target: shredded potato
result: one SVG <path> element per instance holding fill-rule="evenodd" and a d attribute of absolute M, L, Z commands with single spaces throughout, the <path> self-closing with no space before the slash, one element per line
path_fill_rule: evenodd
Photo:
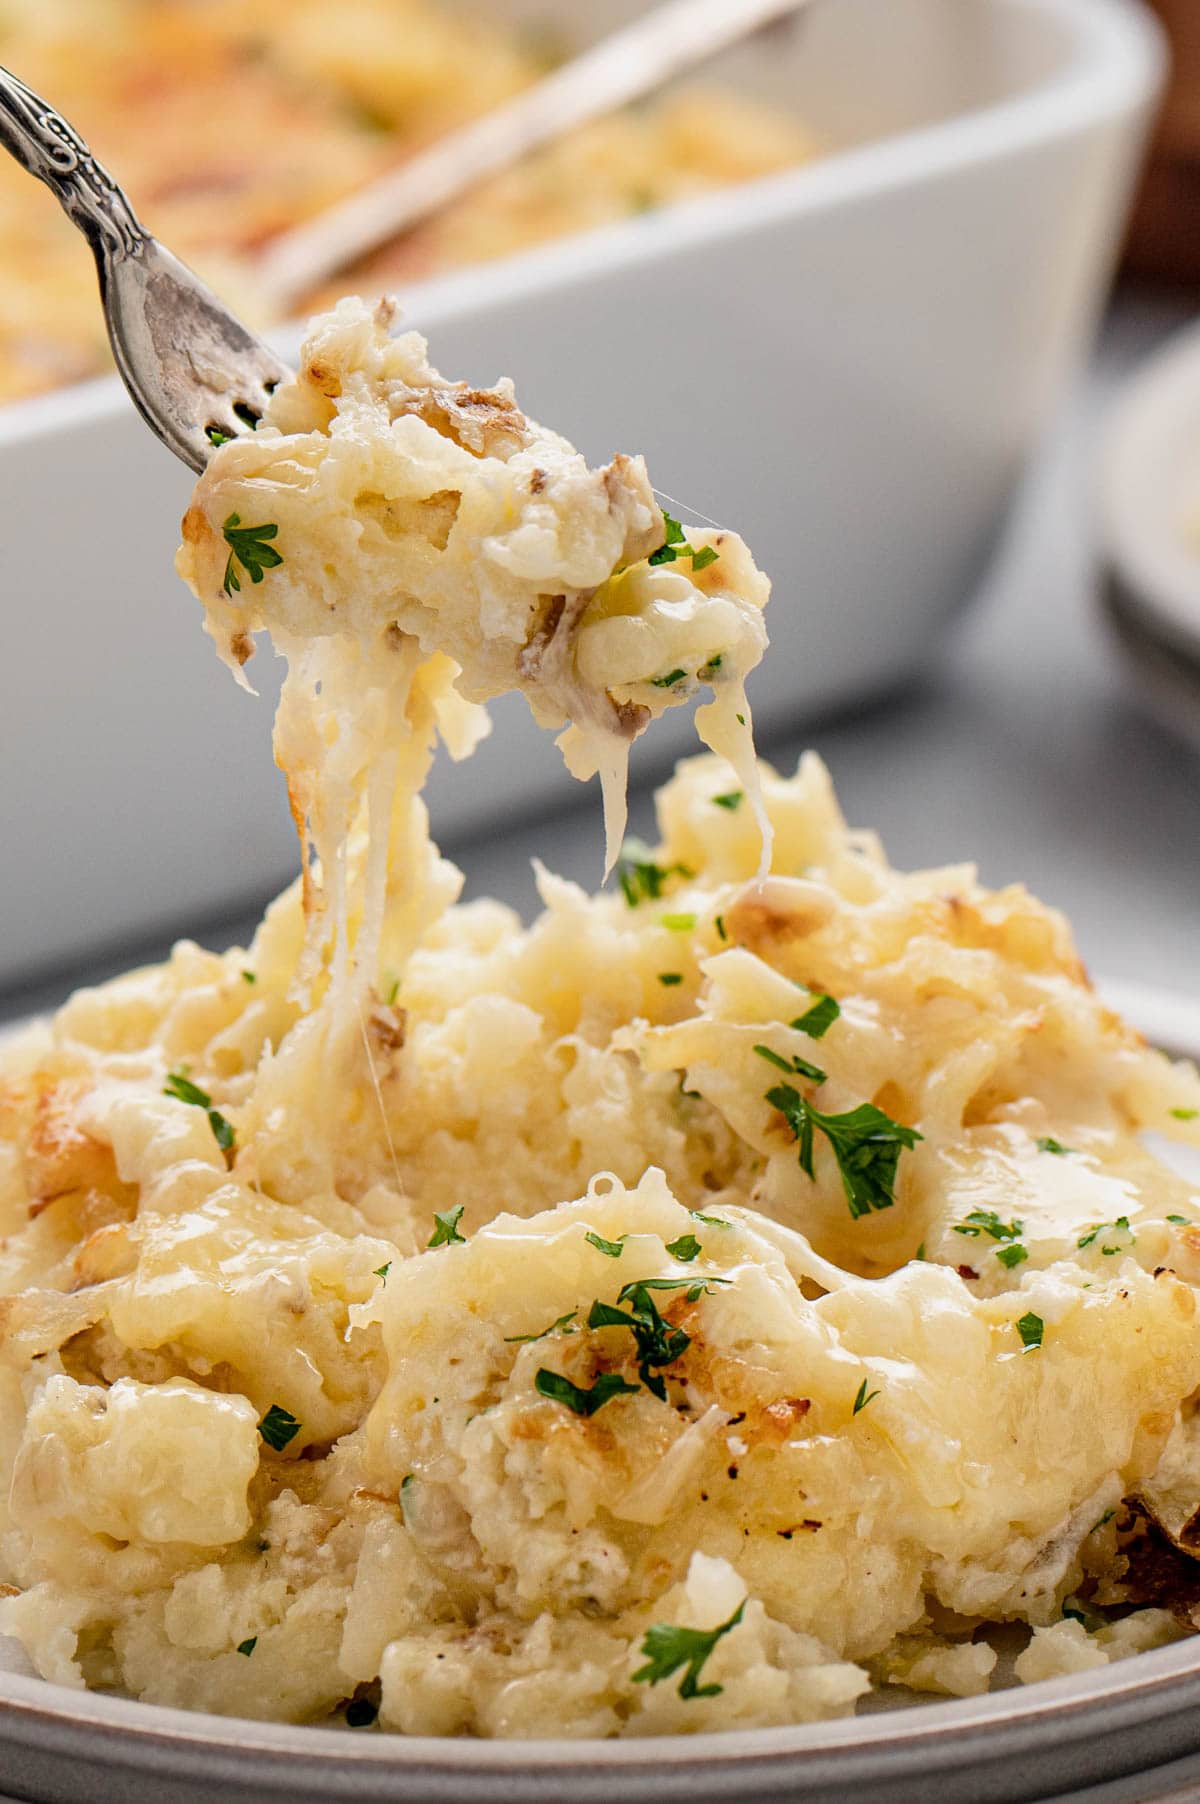
<path fill-rule="evenodd" d="M 1089 1669 L 1195 1629 L 1200 1590 L 1192 1541 L 1200 1499 L 1200 1196 L 1144 1144 L 1144 1130 L 1200 1145 L 1200 1078 L 1144 1046 L 1094 995 L 1062 917 L 1019 888 L 985 890 L 970 867 L 896 872 L 874 836 L 846 828 L 824 767 L 810 754 L 793 776 L 707 754 L 685 761 L 658 797 L 659 845 L 624 849 L 615 886 L 593 896 L 539 868 L 542 912 L 528 929 L 496 902 L 458 903 L 459 877 L 431 845 L 418 793 L 436 730 L 468 750 L 481 697 L 520 687 L 541 719 L 620 745 L 620 709 L 677 700 L 654 676 L 708 668 L 719 714 L 761 648 L 763 581 L 733 534 L 690 538 L 718 552 L 701 572 L 646 561 L 664 532 L 638 459 L 590 472 L 566 443 L 523 418 L 507 386 L 478 395 L 435 375 L 419 341 L 349 303 L 314 331 L 303 367 L 254 439 L 223 446 L 198 486 L 180 559 L 238 673 L 260 627 L 291 657 L 276 739 L 314 865 L 269 911 L 250 948 L 216 956 L 183 942 L 167 963 L 81 993 L 6 1049 L 0 1067 L 0 1466 L 10 1479 L 0 1517 L 1 1621 L 48 1678 L 211 1711 L 293 1721 L 346 1720 L 409 1734 L 652 1736 L 846 1715 L 873 1686 L 973 1697 L 995 1677 L 994 1624 L 1025 1626 L 1018 1680 Z M 571 638 L 553 678 L 531 658 L 543 593 L 564 593 Z M 254 578 L 225 529 L 232 513 L 278 553 Z"/>

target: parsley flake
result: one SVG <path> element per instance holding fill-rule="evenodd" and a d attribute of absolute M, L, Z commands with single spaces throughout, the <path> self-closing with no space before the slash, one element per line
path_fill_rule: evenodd
<path fill-rule="evenodd" d="M 248 969 L 242 969 L 241 974 L 242 980 L 249 985 L 253 985 L 257 983 L 257 974 Z"/>
<path fill-rule="evenodd" d="M 681 1262 L 688 1263 L 694 1261 L 701 1251 L 701 1244 L 693 1233 L 687 1233 L 666 1244 L 665 1249 L 668 1254 Z"/>
<path fill-rule="evenodd" d="M 692 1210 L 688 1212 L 697 1220 L 704 1224 L 727 1229 L 733 1225 L 729 1220 Z"/>
<path fill-rule="evenodd" d="M 391 1261 L 389 1261 L 379 1267 L 374 1269 L 373 1274 L 386 1283 L 386 1280 L 391 1267 Z"/>
<path fill-rule="evenodd" d="M 1056 1156 L 1063 1156 L 1074 1153 L 1078 1150 L 1070 1148 L 1051 1136 L 1038 1137 L 1035 1143 L 1039 1151 Z"/>
<path fill-rule="evenodd" d="M 465 1244 L 465 1238 L 457 1231 L 466 1206 L 461 1204 L 447 1211 L 434 1211 L 434 1230 L 427 1244 L 428 1249 L 453 1244 Z"/>
<path fill-rule="evenodd" d="M 565 1329 L 567 1325 L 573 1322 L 578 1312 L 575 1308 L 558 1318 L 543 1330 L 535 1333 L 505 1337 L 506 1344 L 523 1344 L 537 1342 L 560 1330 Z"/>
<path fill-rule="evenodd" d="M 609 1258 L 619 1258 L 622 1254 L 624 1242 L 629 1236 L 625 1233 L 615 1241 L 608 1240 L 593 1231 L 588 1231 L 584 1237 L 586 1241 Z"/>
<path fill-rule="evenodd" d="M 211 445 L 218 448 L 225 443 L 230 441 L 234 435 L 227 433 L 215 425 L 210 425 L 205 430 L 205 435 Z"/>
<path fill-rule="evenodd" d="M 1019 1243 L 1014 1243 L 1008 1245 L 994 1248 L 995 1256 L 1002 1265 L 1011 1270 L 1028 1258 L 1027 1249 Z"/>
<path fill-rule="evenodd" d="M 668 866 L 657 864 L 648 846 L 639 840 L 630 836 L 623 844 L 616 866 L 617 881 L 628 905 L 635 908 L 642 900 L 660 900 L 664 886 L 671 876 L 678 875 L 688 879 L 694 875 L 690 868 L 680 863 Z"/>
<path fill-rule="evenodd" d="M 1011 1223 L 1005 1224 L 994 1211 L 976 1208 L 970 1211 L 963 1222 L 954 1226 L 954 1231 L 962 1236 L 975 1237 L 985 1234 L 998 1241 L 1013 1241 L 1019 1238 L 1025 1228 L 1023 1222 L 1015 1217 Z"/>
<path fill-rule="evenodd" d="M 650 679 L 652 686 L 659 688 L 668 688 L 673 687 L 686 677 L 687 672 L 682 668 L 678 667 L 662 677 Z"/>
<path fill-rule="evenodd" d="M 723 659 L 723 654 L 717 653 L 697 673 L 700 680 L 710 681 L 713 676 L 718 672 L 722 665 Z M 693 568 L 701 567 L 694 560 Z"/>
<path fill-rule="evenodd" d="M 1123 1215 L 1110 1224 L 1101 1223 L 1094 1226 L 1077 1240 L 1077 1247 L 1082 1250 L 1093 1244 L 1101 1234 L 1107 1235 L 1109 1228 L 1116 1235 L 1128 1236 L 1122 1243 L 1112 1245 L 1104 1244 L 1100 1247 L 1102 1254 L 1111 1256 L 1135 1244 L 1136 1236 L 1130 1226 L 1128 1217 Z"/>
<path fill-rule="evenodd" d="M 223 580 L 223 588 L 228 593 L 239 592 L 242 586 L 235 567 L 240 564 L 249 576 L 252 584 L 262 583 L 266 570 L 282 564 L 282 555 L 270 542 L 278 535 L 277 523 L 243 527 L 236 512 L 229 515 L 223 524 L 223 536 L 230 549 Z"/>
<path fill-rule="evenodd" d="M 752 1050 L 780 1070 L 790 1075 L 799 1074 L 818 1084 L 823 1084 L 827 1079 L 827 1074 L 820 1068 L 796 1056 L 788 1059 L 778 1054 L 771 1048 L 762 1044 L 756 1044 Z"/>
<path fill-rule="evenodd" d="M 864 1378 L 856 1395 L 853 1406 L 852 1415 L 856 1416 L 880 1393 L 878 1389 L 868 1390 L 868 1379 Z"/>
<path fill-rule="evenodd" d="M 638 1387 L 629 1383 L 618 1374 L 607 1372 L 601 1373 L 589 1389 L 581 1388 L 560 1374 L 541 1367 L 535 1377 L 535 1387 L 540 1395 L 564 1405 L 578 1415 L 589 1417 L 614 1397 L 623 1394 L 635 1394 Z"/>
<path fill-rule="evenodd" d="M 715 1294 L 716 1287 L 728 1287 L 733 1280 L 710 1275 L 703 1278 L 654 1278 L 629 1281 L 618 1294 L 618 1304 L 630 1301 L 639 1302 L 641 1292 L 684 1290 L 688 1302 L 694 1303 L 702 1295 Z"/>
<path fill-rule="evenodd" d="M 658 981 L 665 987 L 674 987 L 683 984 L 683 974 L 676 972 L 663 972 L 658 974 Z"/>
<path fill-rule="evenodd" d="M 799 1164 L 811 1180 L 814 1176 L 813 1157 L 814 1130 L 823 1133 L 833 1151 L 853 1220 L 893 1205 L 897 1168 L 901 1150 L 912 1147 L 924 1137 L 917 1130 L 898 1124 L 873 1104 L 865 1103 L 841 1114 L 824 1114 L 790 1085 L 779 1085 L 767 1093 L 765 1100 L 782 1113 L 798 1144 Z"/>
<path fill-rule="evenodd" d="M 664 533 L 664 542 L 647 560 L 650 566 L 664 565 L 686 558 L 692 559 L 693 572 L 704 568 L 716 561 L 719 554 L 713 547 L 694 548 L 689 543 L 680 523 L 663 509 Z"/>
<path fill-rule="evenodd" d="M 1041 1347 L 1043 1342 L 1044 1320 L 1033 1312 L 1028 1312 L 1017 1321 L 1016 1326 L 1025 1350 L 1032 1350 Z"/>
<path fill-rule="evenodd" d="M 647 1682 L 654 1686 L 672 1676 L 682 1667 L 686 1669 L 678 1689 L 679 1696 L 684 1699 L 719 1695 L 723 1689 L 719 1684 L 699 1685 L 698 1681 L 704 1666 L 719 1641 L 741 1622 L 746 1603 L 745 1598 L 734 1613 L 723 1623 L 711 1630 L 688 1629 L 667 1624 L 656 1624 L 649 1629 L 640 1646 L 648 1662 L 631 1676 L 634 1682 Z"/>
<path fill-rule="evenodd" d="M 232 1151 L 235 1143 L 235 1131 L 232 1125 L 222 1113 L 215 1109 L 209 1109 L 208 1114 L 208 1121 L 219 1148 L 224 1152 Z"/>
<path fill-rule="evenodd" d="M 299 1431 L 301 1422 L 282 1406 L 273 1403 L 258 1424 L 259 1432 L 263 1440 L 275 1451 L 282 1451 Z"/>
<path fill-rule="evenodd" d="M 1200 1110 L 1194 1107 L 1172 1107 L 1169 1112 L 1174 1119 L 1186 1122 L 1195 1121 L 1200 1115 Z"/>
<path fill-rule="evenodd" d="M 630 1329 L 633 1335 L 638 1362 L 638 1375 L 644 1387 L 661 1401 L 667 1401 L 666 1385 L 659 1369 L 676 1362 L 691 1345 L 691 1338 L 684 1329 L 670 1325 L 658 1311 L 646 1281 L 637 1281 L 623 1288 L 618 1300 L 630 1303 L 628 1314 L 616 1306 L 595 1300 L 586 1319 L 588 1328 L 621 1327 Z M 703 1290 L 702 1282 L 697 1288 L 698 1293 Z"/>
<path fill-rule="evenodd" d="M 162 1093 L 192 1106 L 200 1107 L 206 1111 L 209 1124 L 219 1148 L 224 1152 L 229 1152 L 235 1145 L 235 1131 L 232 1125 L 220 1111 L 213 1107 L 210 1094 L 191 1080 L 183 1066 L 169 1073 Z"/>
<path fill-rule="evenodd" d="M 1176 1225 L 1191 1225 L 1190 1218 L 1179 1214 L 1169 1214 L 1166 1218 L 1167 1222 Z"/>
<path fill-rule="evenodd" d="M 659 917 L 659 924 L 673 931 L 690 931 L 695 928 L 697 916 L 693 913 L 687 912 L 665 914 Z"/>
<path fill-rule="evenodd" d="M 711 797 L 713 804 L 730 812 L 736 811 L 744 798 L 744 791 L 737 790 Z"/>
<path fill-rule="evenodd" d="M 181 1067 L 169 1073 L 163 1088 L 163 1094 L 173 1097 L 185 1103 L 207 1109 L 211 1106 L 212 1100 L 210 1095 L 187 1076 L 186 1067 Z"/>
<path fill-rule="evenodd" d="M 723 914 L 718 914 L 715 918 L 715 927 L 719 937 L 723 941 L 727 941 L 728 937 L 725 925 Z"/>
<path fill-rule="evenodd" d="M 249 1658 L 253 1653 L 257 1643 L 257 1635 L 246 1639 L 239 1643 L 236 1650 L 238 1654 Z"/>
<path fill-rule="evenodd" d="M 841 1012 L 840 1007 L 833 997 L 826 994 L 818 994 L 811 1006 L 802 1015 L 791 1022 L 791 1027 L 805 1033 L 816 1040 L 822 1038 L 829 1028 L 839 1017 Z"/>

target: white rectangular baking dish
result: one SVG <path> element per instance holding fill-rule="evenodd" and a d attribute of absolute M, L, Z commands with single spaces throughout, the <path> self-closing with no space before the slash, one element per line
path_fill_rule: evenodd
<path fill-rule="evenodd" d="M 593 456 L 644 449 L 657 484 L 744 532 L 777 585 L 769 619 L 773 648 L 753 687 L 756 712 L 767 733 L 898 680 L 917 664 L 986 561 L 1026 458 L 1084 347 L 1106 282 L 1162 60 L 1158 34 L 1133 0 L 828 0 L 803 22 L 729 56 L 719 75 L 796 110 L 832 147 L 824 160 L 752 185 L 411 289 L 404 302 L 444 371 L 482 381 L 511 373 L 526 407 L 572 435 Z M 0 843 L 6 868 L 0 922 L 0 985 L 30 979 L 55 964 L 165 930 L 185 931 L 286 881 L 297 863 L 284 791 L 268 755 L 273 673 L 261 668 L 262 702 L 250 702 L 218 666 L 170 566 L 189 478 L 140 426 L 114 377 L 0 411 L 0 770 Z M 430 797 L 437 830 L 452 835 L 561 800 L 573 788 L 519 703 L 498 710 L 497 732 L 466 769 L 436 771 Z M 660 765 L 691 743 L 687 721 L 660 722 L 642 762 Z M 538 0 L 510 0 L 511 11 L 545 16 Z M 606 24 L 637 8 L 609 5 Z"/>

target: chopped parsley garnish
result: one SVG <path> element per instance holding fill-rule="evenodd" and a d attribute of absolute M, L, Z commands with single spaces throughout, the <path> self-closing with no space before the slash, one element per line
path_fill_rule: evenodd
<path fill-rule="evenodd" d="M 658 981 L 665 987 L 674 987 L 683 984 L 683 977 L 682 973 L 674 972 L 664 972 L 658 974 Z"/>
<path fill-rule="evenodd" d="M 663 510 L 665 536 L 663 545 L 650 555 L 647 561 L 652 566 L 668 564 L 684 558 L 691 558 L 694 572 L 704 568 L 717 560 L 718 552 L 712 547 L 693 548 L 688 542 L 680 522 Z"/>
<path fill-rule="evenodd" d="M 1116 1508 L 1109 1508 L 1101 1516 L 1089 1532 L 1094 1533 L 1106 1526 L 1114 1517 L 1116 1513 Z"/>
<path fill-rule="evenodd" d="M 241 974 L 242 980 L 249 985 L 254 985 L 257 981 L 257 974 L 248 969 L 242 969 Z"/>
<path fill-rule="evenodd" d="M 688 1263 L 694 1261 L 701 1251 L 701 1244 L 693 1233 L 687 1233 L 666 1244 L 665 1249 L 668 1254 L 681 1262 Z"/>
<path fill-rule="evenodd" d="M 260 1436 L 274 1451 L 281 1451 L 293 1439 L 300 1429 L 300 1422 L 288 1411 L 278 1404 L 272 1404 L 258 1425 Z"/>
<path fill-rule="evenodd" d="M 366 1698 L 353 1698 L 345 1705 L 344 1720 L 349 1728 L 362 1728 L 371 1726 L 378 1719 L 379 1705 Z"/>
<path fill-rule="evenodd" d="M 704 1224 L 728 1229 L 733 1225 L 728 1220 L 697 1211 L 692 1210 L 688 1212 L 697 1220 Z"/>
<path fill-rule="evenodd" d="M 740 713 L 737 713 L 735 718 L 740 725 L 745 726 L 746 722 L 746 718 L 744 714 Z"/>
<path fill-rule="evenodd" d="M 820 994 L 803 1014 L 790 1023 L 791 1027 L 805 1033 L 816 1040 L 822 1038 L 834 1021 L 838 1019 L 841 1012 L 840 1007 L 833 997 L 826 994 Z"/>
<path fill-rule="evenodd" d="M 434 1212 L 434 1230 L 427 1244 L 428 1249 L 453 1244 L 465 1244 L 465 1238 L 457 1231 L 466 1206 L 461 1204 L 448 1211 Z"/>
<path fill-rule="evenodd" d="M 1195 1120 L 1200 1116 L 1200 1110 L 1194 1107 L 1173 1107 L 1169 1112 L 1174 1119 L 1187 1122 Z"/>
<path fill-rule="evenodd" d="M 229 515 L 223 524 L 223 536 L 230 549 L 222 585 L 227 593 L 240 591 L 242 585 L 237 573 L 236 565 L 240 564 L 249 576 L 252 584 L 262 583 L 266 570 L 282 564 L 284 558 L 270 542 L 278 535 L 278 525 L 274 523 L 243 527 L 240 522 L 240 517 L 236 512 Z"/>
<path fill-rule="evenodd" d="M 163 1088 L 163 1094 L 173 1097 L 185 1103 L 207 1109 L 211 1106 L 211 1096 L 187 1076 L 183 1067 L 169 1073 Z"/>
<path fill-rule="evenodd" d="M 790 1085 L 779 1085 L 767 1093 L 765 1100 L 782 1113 L 798 1144 L 800 1166 L 810 1178 L 814 1178 L 813 1155 L 814 1131 L 824 1134 L 836 1159 L 852 1218 L 858 1219 L 872 1211 L 892 1207 L 900 1152 L 924 1138 L 917 1130 L 898 1124 L 873 1104 L 865 1103 L 841 1114 L 824 1114 Z"/>
<path fill-rule="evenodd" d="M 219 447 L 230 440 L 234 435 L 227 433 L 216 425 L 210 425 L 205 430 L 205 435 L 210 443 L 215 447 Z"/>
<path fill-rule="evenodd" d="M 684 1290 L 687 1301 L 694 1303 L 702 1295 L 713 1294 L 715 1287 L 727 1287 L 733 1280 L 710 1275 L 703 1278 L 654 1278 L 630 1281 L 622 1287 L 617 1299 L 618 1304 L 632 1301 L 638 1304 L 641 1292 Z"/>
<path fill-rule="evenodd" d="M 224 1152 L 232 1151 L 235 1143 L 235 1132 L 233 1126 L 222 1113 L 211 1108 L 208 1112 L 208 1120 L 218 1146 Z"/>
<path fill-rule="evenodd" d="M 923 1240 L 919 1245 L 914 1255 L 914 1260 L 918 1262 L 924 1262 L 926 1259 L 926 1244 Z"/>
<path fill-rule="evenodd" d="M 1093 1633 L 1104 1626 L 1104 1619 L 1081 1608 L 1077 1602 L 1068 1601 L 1064 1603 L 1062 1611 L 1063 1620 L 1073 1620 L 1079 1622 L 1088 1633 Z"/>
<path fill-rule="evenodd" d="M 827 1074 L 818 1067 L 796 1056 L 788 1059 L 778 1054 L 771 1048 L 762 1044 L 756 1044 L 752 1050 L 780 1070 L 790 1075 L 799 1074 L 818 1084 L 823 1084 L 827 1079 Z"/>
<path fill-rule="evenodd" d="M 163 1088 L 163 1094 L 206 1111 L 209 1124 L 219 1148 L 224 1152 L 229 1152 L 235 1145 L 235 1131 L 232 1125 L 222 1113 L 213 1107 L 210 1094 L 191 1080 L 183 1067 L 169 1073 Z"/>
<path fill-rule="evenodd" d="M 1101 1252 L 1105 1255 L 1115 1255 L 1136 1243 L 1136 1236 L 1130 1226 L 1128 1216 L 1117 1217 L 1112 1225 L 1102 1223 L 1093 1227 L 1077 1240 L 1078 1249 L 1083 1249 L 1093 1244 L 1100 1235 L 1107 1235 L 1110 1228 L 1114 1235 L 1123 1235 L 1127 1237 L 1121 1244 L 1110 1245 L 1102 1243 Z"/>
<path fill-rule="evenodd" d="M 1190 1218 L 1179 1214 L 1169 1214 L 1166 1218 L 1167 1222 L 1176 1225 L 1191 1225 Z"/>
<path fill-rule="evenodd" d="M 600 1374 L 589 1389 L 582 1389 L 560 1374 L 541 1367 L 535 1377 L 535 1387 L 540 1395 L 564 1405 L 578 1415 L 589 1417 L 614 1397 L 623 1394 L 635 1394 L 638 1387 L 629 1383 L 618 1374 L 607 1372 Z"/>
<path fill-rule="evenodd" d="M 631 1676 L 634 1682 L 647 1682 L 654 1686 L 670 1677 L 682 1667 L 686 1669 L 677 1692 L 682 1699 L 720 1695 L 723 1688 L 719 1684 L 699 1685 L 698 1680 L 705 1664 L 720 1640 L 741 1622 L 746 1602 L 745 1598 L 734 1613 L 723 1623 L 711 1630 L 688 1629 L 666 1624 L 656 1624 L 649 1629 L 640 1646 L 648 1662 Z"/>
<path fill-rule="evenodd" d="M 573 1322 L 578 1312 L 575 1308 L 558 1318 L 548 1326 L 539 1332 L 529 1334 L 505 1337 L 506 1344 L 521 1344 L 537 1342 L 560 1330 L 565 1329 L 567 1325 Z"/>
<path fill-rule="evenodd" d="M 236 1650 L 238 1654 L 249 1658 L 253 1653 L 257 1643 L 257 1635 L 246 1639 L 239 1643 Z"/>
<path fill-rule="evenodd" d="M 718 653 L 705 664 L 697 673 L 700 680 L 710 680 L 722 666 L 723 654 Z M 695 561 L 693 567 L 696 568 Z"/>
<path fill-rule="evenodd" d="M 391 1267 L 391 1262 L 389 1261 L 379 1267 L 374 1269 L 373 1274 L 385 1282 Z"/>
<path fill-rule="evenodd" d="M 1051 1136 L 1038 1137 L 1035 1143 L 1039 1151 L 1057 1156 L 1063 1156 L 1074 1153 L 1078 1150 L 1070 1148 Z"/>
<path fill-rule="evenodd" d="M 868 1379 L 864 1378 L 855 1397 L 852 1413 L 855 1417 L 859 1413 L 880 1393 L 878 1389 L 874 1390 L 868 1390 Z"/>
<path fill-rule="evenodd" d="M 687 672 L 682 668 L 678 667 L 661 677 L 650 679 L 652 687 L 667 688 L 673 687 L 686 677 Z"/>
<path fill-rule="evenodd" d="M 723 941 L 727 941 L 728 936 L 725 925 L 723 914 L 718 914 L 715 918 L 715 925 L 719 938 Z"/>
<path fill-rule="evenodd" d="M 963 1223 L 955 1224 L 954 1231 L 962 1236 L 975 1237 L 985 1234 L 998 1241 L 1013 1241 L 1018 1239 L 1024 1231 L 1024 1223 L 1015 1217 L 1011 1223 L 1004 1223 L 993 1210 L 973 1209 L 968 1214 Z"/>
<path fill-rule="evenodd" d="M 644 1387 L 661 1401 L 666 1401 L 666 1386 L 659 1369 L 677 1361 L 691 1344 L 691 1338 L 685 1331 L 666 1322 L 655 1305 L 648 1282 L 635 1282 L 623 1288 L 618 1301 L 629 1302 L 629 1312 L 597 1300 L 592 1305 L 587 1318 L 588 1328 L 623 1327 L 632 1330 L 638 1361 L 638 1374 Z"/>
<path fill-rule="evenodd" d="M 744 798 L 744 791 L 736 790 L 712 797 L 713 804 L 730 812 L 736 811 Z"/>
<path fill-rule="evenodd" d="M 1009 1269 L 1013 1269 L 1028 1258 L 1027 1249 L 1019 1243 L 1012 1244 L 995 1248 L 995 1256 L 1002 1265 Z"/>
<path fill-rule="evenodd" d="M 628 1238 L 628 1234 L 622 1234 L 617 1241 L 609 1241 L 593 1231 L 588 1231 L 584 1237 L 587 1242 L 608 1257 L 613 1258 L 618 1258 L 622 1255 L 624 1241 Z"/>
<path fill-rule="evenodd" d="M 696 914 L 687 912 L 665 914 L 659 917 L 659 924 L 673 931 L 692 931 L 696 925 Z"/>
<path fill-rule="evenodd" d="M 671 876 L 678 875 L 688 878 L 694 874 L 687 866 L 678 863 L 668 866 L 659 865 L 654 859 L 649 848 L 641 841 L 632 837 L 625 841 L 617 861 L 616 870 L 617 880 L 628 905 L 635 908 L 642 900 L 660 900 L 664 886 Z"/>
<path fill-rule="evenodd" d="M 1028 1312 L 1017 1321 L 1016 1326 L 1025 1350 L 1031 1350 L 1041 1347 L 1043 1342 L 1044 1320 L 1033 1312 Z"/>

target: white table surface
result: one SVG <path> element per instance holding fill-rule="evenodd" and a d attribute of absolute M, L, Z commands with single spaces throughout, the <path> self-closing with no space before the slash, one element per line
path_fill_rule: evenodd
<path fill-rule="evenodd" d="M 1112 654 L 1096 614 L 1089 492 L 1098 433 L 1120 380 L 1191 312 L 1182 301 L 1125 292 L 1109 314 L 1096 357 L 1031 479 L 1009 536 L 980 594 L 971 598 L 920 686 L 848 717 L 811 725 L 761 748 L 782 768 L 790 768 L 804 745 L 815 745 L 828 760 L 851 823 L 879 827 L 893 860 L 902 866 L 977 859 L 986 882 L 1019 880 L 1072 915 L 1084 957 L 1095 973 L 1200 999 L 1200 760 L 1141 712 Z M 600 878 L 600 802 L 593 785 L 567 814 L 510 824 L 504 836 L 444 845 L 467 873 L 467 894 L 495 894 L 529 913 L 535 904 L 528 860 L 536 852 L 549 866 L 590 884 Z M 51 984 L 0 994 L 0 1020 L 52 1006 L 73 987 L 166 952 L 169 940 L 132 945 L 121 956 L 61 973 Z M 253 916 L 215 922 L 180 920 L 177 931 L 218 946 L 249 937 Z M 650 818 L 645 792 L 631 799 L 634 828 L 645 832 Z"/>

